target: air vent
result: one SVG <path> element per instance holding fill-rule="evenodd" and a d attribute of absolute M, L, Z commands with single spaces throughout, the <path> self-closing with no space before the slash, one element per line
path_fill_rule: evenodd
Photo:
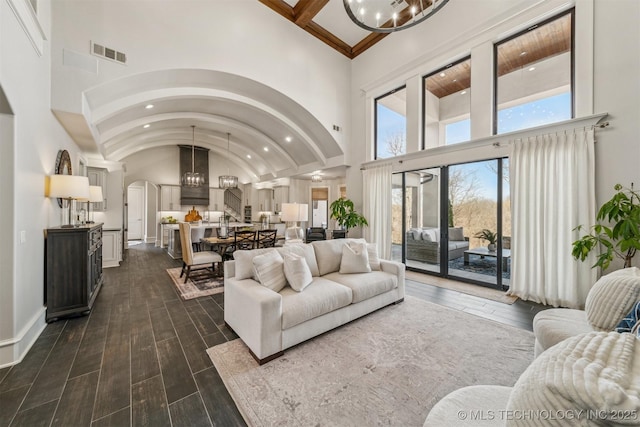
<path fill-rule="evenodd" d="M 105 59 L 123 64 L 126 64 L 126 54 L 104 46 L 97 43 L 91 42 L 91 53 L 94 55 Z"/>

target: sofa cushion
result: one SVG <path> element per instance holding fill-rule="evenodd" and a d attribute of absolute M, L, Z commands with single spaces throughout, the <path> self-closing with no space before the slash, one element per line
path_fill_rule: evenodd
<path fill-rule="evenodd" d="M 292 253 L 288 253 L 284 255 L 284 274 L 289 285 L 296 291 L 300 292 L 312 282 L 313 278 L 308 265 L 304 257 L 300 255 Z"/>
<path fill-rule="evenodd" d="M 592 332 L 570 338 L 541 354 L 523 373 L 514 386 L 509 398 L 505 413 L 554 414 L 567 414 L 569 410 L 576 417 L 552 422 L 539 417 L 515 417 L 507 420 L 507 425 L 528 426 L 554 425 L 571 426 L 604 426 L 637 425 L 640 409 L 639 387 L 640 383 L 640 341 L 631 334 L 620 334 L 613 332 Z"/>
<path fill-rule="evenodd" d="M 536 339 L 542 348 L 545 350 L 562 341 L 572 336 L 583 333 L 593 331 L 587 320 L 586 313 L 582 310 L 563 308 L 556 308 L 554 309 L 548 309 L 540 312 L 535 315 L 533 323 L 533 328 Z"/>
<path fill-rule="evenodd" d="M 469 242 L 465 241 L 450 241 L 449 244 L 449 250 L 462 249 L 467 249 L 469 246 Z"/>
<path fill-rule="evenodd" d="M 314 249 L 320 276 L 323 276 L 329 273 L 335 272 L 339 270 L 342 257 L 342 246 L 351 241 L 364 241 L 364 239 L 355 239 L 347 238 L 345 239 L 334 239 L 322 241 L 315 241 L 311 243 Z"/>
<path fill-rule="evenodd" d="M 463 229 L 462 227 L 450 227 L 449 230 L 449 240 L 452 241 L 463 241 L 465 240 L 464 236 Z"/>
<path fill-rule="evenodd" d="M 397 287 L 398 283 L 398 276 L 382 271 L 373 271 L 369 273 L 343 274 L 336 272 L 328 274 L 323 278 L 333 281 L 350 288 L 353 292 L 352 303 L 357 303 L 391 290 Z"/>
<path fill-rule="evenodd" d="M 616 326 L 629 312 L 636 301 L 640 300 L 640 270 L 636 266 L 615 271 L 600 278 L 588 293 L 586 301 L 585 309 L 589 323 L 595 330 L 606 331 L 613 331 Z"/>
<path fill-rule="evenodd" d="M 276 292 L 278 292 L 286 286 L 287 282 L 283 268 L 283 259 L 277 251 L 272 250 L 253 258 L 252 262 L 254 270 L 254 275 L 257 281 L 266 287 Z"/>
<path fill-rule="evenodd" d="M 290 253 L 296 254 L 304 257 L 308 265 L 310 270 L 313 277 L 319 276 L 318 263 L 317 265 L 316 257 L 313 246 L 307 244 L 301 243 L 297 244 L 287 245 L 281 248 L 277 248 L 280 254 L 284 257 L 285 254 Z"/>
<path fill-rule="evenodd" d="M 309 320 L 346 306 L 350 304 L 352 300 L 352 292 L 350 288 L 324 278 L 320 277 L 313 279 L 312 283 L 305 288 L 304 292 L 297 292 L 290 287 L 286 287 L 279 293 L 282 297 L 282 330 L 287 329 Z"/>
<path fill-rule="evenodd" d="M 362 242 L 349 242 L 342 246 L 342 257 L 339 272 L 343 274 L 362 273 L 372 272 L 369 263 L 368 253 L 366 243 Z"/>
<path fill-rule="evenodd" d="M 270 251 L 276 250 L 272 248 L 263 248 L 265 249 L 243 250 L 237 250 L 233 252 L 233 256 L 236 261 L 235 266 L 235 278 L 239 280 L 254 278 L 254 272 L 253 265 L 252 261 L 254 257 L 261 255 Z"/>
<path fill-rule="evenodd" d="M 428 242 L 439 242 L 440 238 L 440 236 L 439 229 L 434 228 L 430 228 L 428 229 L 424 229 L 422 232 L 422 240 L 424 240 Z"/>
<path fill-rule="evenodd" d="M 375 243 L 367 243 L 367 249 L 369 261 L 369 263 L 371 270 L 376 271 L 380 271 L 381 269 L 380 264 L 380 260 L 378 255 L 377 246 Z"/>
<path fill-rule="evenodd" d="M 422 240 L 422 230 L 418 228 L 411 228 L 409 231 L 414 240 Z"/>

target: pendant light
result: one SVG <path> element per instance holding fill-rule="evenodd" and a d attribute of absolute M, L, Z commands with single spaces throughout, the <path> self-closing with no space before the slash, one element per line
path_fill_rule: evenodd
<path fill-rule="evenodd" d="M 219 188 L 227 189 L 232 188 L 238 188 L 238 176 L 231 176 L 229 173 L 229 166 L 228 167 L 228 171 L 227 175 L 223 175 L 219 176 Z M 227 165 L 229 165 L 230 160 L 230 133 L 227 133 L 228 151 L 228 156 Z"/>
<path fill-rule="evenodd" d="M 191 125 L 192 131 L 192 147 L 191 172 L 186 172 L 182 177 L 182 185 L 189 187 L 199 187 L 205 185 L 205 178 L 203 174 L 195 172 L 194 164 L 195 152 L 195 125 Z"/>

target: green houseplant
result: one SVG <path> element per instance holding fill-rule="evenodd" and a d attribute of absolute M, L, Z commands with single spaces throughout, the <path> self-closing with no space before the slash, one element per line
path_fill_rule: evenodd
<path fill-rule="evenodd" d="M 344 229 L 346 234 L 350 228 L 361 226 L 368 226 L 368 223 L 365 217 L 357 213 L 355 210 L 353 202 L 349 199 L 345 198 L 339 198 L 331 203 L 330 207 L 331 213 L 330 217 L 336 220 L 338 225 Z"/>
<path fill-rule="evenodd" d="M 603 204 L 599 210 L 596 217 L 597 223 L 591 227 L 588 233 L 573 243 L 572 256 L 584 262 L 590 252 L 596 248 L 601 249 L 596 262 L 592 267 L 600 267 L 605 271 L 615 256 L 624 260 L 624 268 L 631 267 L 631 261 L 640 247 L 640 195 L 632 188 L 626 188 L 617 183 L 614 187 L 616 192 L 611 199 Z M 573 230 L 581 230 L 585 227 L 580 225 Z"/>
<path fill-rule="evenodd" d="M 485 240 L 489 242 L 488 247 L 487 247 L 489 251 L 495 251 L 496 249 L 497 237 L 497 233 L 495 233 L 488 229 L 483 229 L 473 235 L 475 238 L 479 238 Z"/>

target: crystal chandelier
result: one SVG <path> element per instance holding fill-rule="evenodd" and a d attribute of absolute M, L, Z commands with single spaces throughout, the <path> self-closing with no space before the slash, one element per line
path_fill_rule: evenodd
<path fill-rule="evenodd" d="M 359 26 L 369 31 L 383 33 L 388 33 L 412 27 L 423 21 L 441 9 L 449 0 L 343 0 L 345 9 L 351 20 Z"/>
<path fill-rule="evenodd" d="M 318 174 L 314 174 L 313 176 L 312 174 L 311 181 L 314 182 L 322 182 L 322 176 Z"/>
<path fill-rule="evenodd" d="M 195 125 L 191 125 L 192 129 L 192 145 L 191 172 L 186 172 L 182 177 L 182 185 L 189 187 L 199 187 L 205 185 L 206 181 L 204 175 L 200 173 L 195 172 L 194 164 L 195 150 Z"/>
<path fill-rule="evenodd" d="M 223 175 L 219 176 L 219 188 L 229 189 L 230 188 L 238 188 L 238 176 L 231 176 L 229 172 L 229 166 L 228 171 L 227 175 Z M 228 151 L 228 159 L 230 158 L 230 151 L 229 146 L 230 142 L 230 133 L 227 133 Z M 227 165 L 229 165 L 229 160 L 228 160 Z"/>

